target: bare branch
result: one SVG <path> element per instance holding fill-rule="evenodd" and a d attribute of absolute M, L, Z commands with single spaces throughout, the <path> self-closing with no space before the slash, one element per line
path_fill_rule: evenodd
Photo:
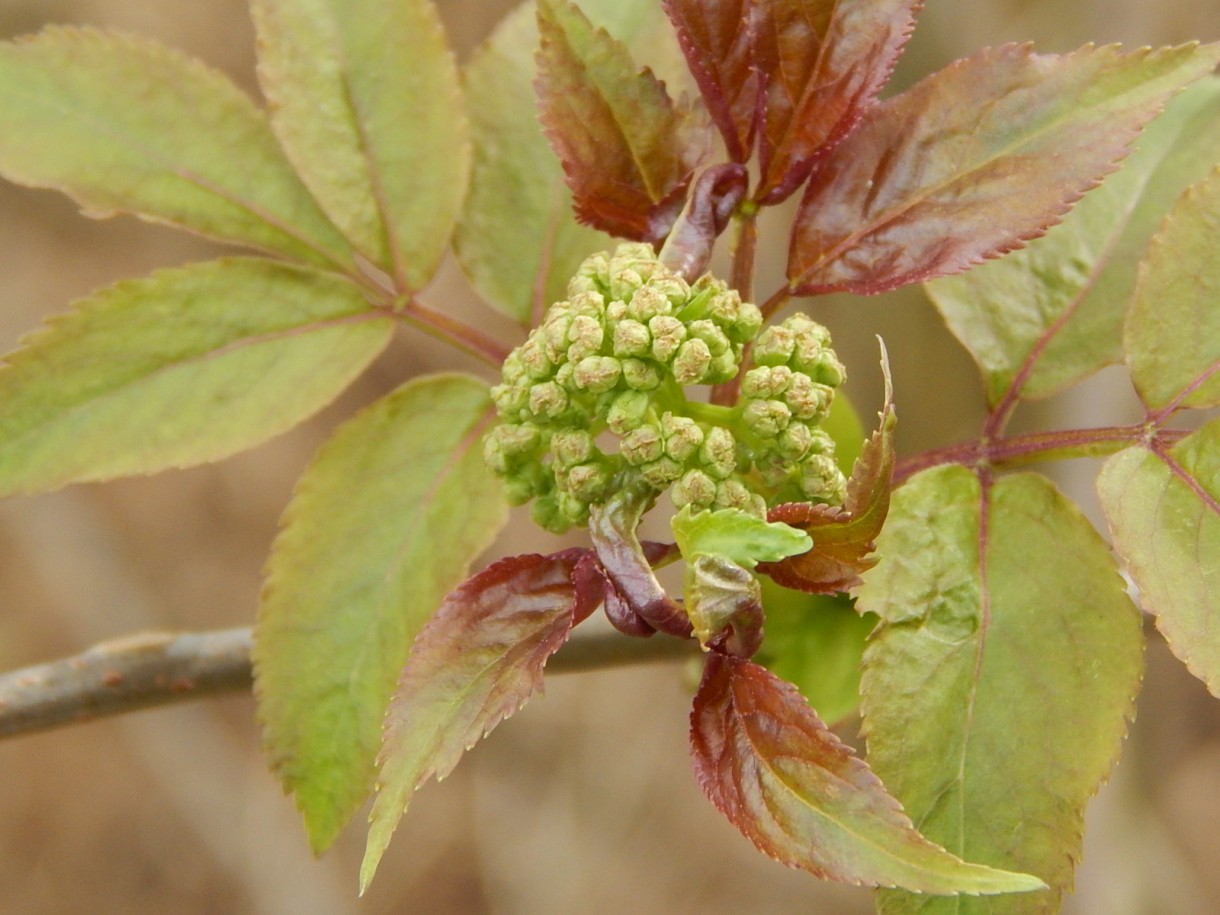
<path fill-rule="evenodd" d="M 161 705 L 232 692 L 247 691 L 252 687 L 251 651 L 252 633 L 249 627 L 202 633 L 142 633 L 98 644 L 77 656 L 0 674 L 0 739 L 27 734 Z M 666 638 L 630 639 L 615 632 L 575 636 L 548 664 L 549 673 L 577 672 L 696 656 L 692 642 Z"/>

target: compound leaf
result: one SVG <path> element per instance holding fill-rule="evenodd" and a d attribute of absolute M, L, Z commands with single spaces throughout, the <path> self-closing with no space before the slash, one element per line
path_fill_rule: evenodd
<path fill-rule="evenodd" d="M 411 381 L 357 414 L 325 444 L 301 478 L 269 560 L 255 636 L 256 690 L 266 749 L 287 791 L 295 793 L 315 852 L 327 847 L 373 787 L 381 721 L 416 634 L 504 523 L 506 509 L 500 485 L 483 464 L 479 435 L 490 417 L 490 400 L 485 383 L 464 375 L 435 375 Z"/>
<path fill-rule="evenodd" d="M 691 715 L 691 749 L 697 776 L 710 801 L 764 853 L 790 866 L 801 868 L 819 877 L 869 886 L 901 886 L 927 893 L 999 893 L 1035 890 L 1044 886 L 1037 878 L 964 862 L 920 836 L 877 777 L 817 717 L 796 689 L 750 661 L 713 654 L 709 657 Z"/>
<path fill-rule="evenodd" d="M 1115 543 L 1139 589 L 1140 601 L 1155 618 L 1171 649 L 1214 694 L 1220 696 L 1220 579 L 1220 420 L 1214 420 L 1169 449 L 1130 448 L 1108 459 L 1096 483 Z"/>
<path fill-rule="evenodd" d="M 86 29 L 50 28 L 36 36 L 0 45 L 0 174 L 19 184 L 57 189 L 72 197 L 93 216 L 127 212 L 213 237 L 324 265 L 349 264 L 351 255 L 344 240 L 319 209 L 286 160 L 261 111 L 224 76 L 172 50 L 144 39 Z"/>
<path fill-rule="evenodd" d="M 392 334 L 394 319 L 370 308 L 358 287 L 329 273 L 258 259 L 232 259 L 160 271 L 142 279 L 120 283 L 77 303 L 73 310 L 26 338 L 0 369 L 0 494 L 47 491 L 74 482 L 101 480 L 208 462 L 250 448 L 297 424 L 328 403 L 383 349 Z"/>
<path fill-rule="evenodd" d="M 1035 474 L 1007 475 L 985 490 L 974 473 L 962 467 L 943 467 L 919 473 L 895 493 L 888 522 L 879 540 L 880 563 L 866 575 L 857 605 L 883 618 L 866 651 L 862 684 L 864 725 L 870 762 L 925 835 L 955 853 L 991 865 L 1036 873 L 1050 885 L 1053 893 L 994 902 L 938 901 L 905 894 L 882 894 L 881 909 L 887 913 L 991 912 L 1036 913 L 1055 911 L 1080 856 L 1083 810 L 1115 762 L 1141 679 L 1142 626 L 1107 546 L 1079 511 L 1044 478 Z"/>
<path fill-rule="evenodd" d="M 1203 182 L 1189 189 L 1171 212 L 1159 234 L 1153 239 L 1142 267 L 1125 326 L 1125 348 L 1134 383 L 1144 404 L 1152 409 L 1175 407 L 1208 407 L 1220 404 L 1220 263 L 1215 255 L 1220 248 L 1220 169 L 1216 170 Z"/>
<path fill-rule="evenodd" d="M 934 279 L 925 288 L 951 330 L 973 356 L 982 373 L 987 399 L 993 407 L 1009 396 L 1035 399 L 1048 396 L 1121 359 L 1122 326 L 1140 262 L 1166 212 L 1187 186 L 1202 179 L 1214 166 L 1220 141 L 1220 79 L 1207 78 L 1185 90 L 1146 128 L 1124 165 L 1078 203 L 1060 225 L 1026 247 L 957 276 Z"/>
<path fill-rule="evenodd" d="M 1080 196 L 1116 167 L 1142 128 L 1176 91 L 1210 71 L 1220 57 L 1220 46 L 1189 46 L 1122 53 L 1115 47 L 1087 47 L 1067 55 L 1037 55 L 1026 45 L 984 50 L 926 78 L 908 91 L 868 108 L 856 128 L 814 169 L 800 206 L 789 255 L 789 287 L 799 295 L 846 291 L 869 294 L 955 272 L 1020 246 L 1060 220 Z"/>
<path fill-rule="evenodd" d="M 563 166 L 579 220 L 614 235 L 637 240 L 657 241 L 664 238 L 682 206 L 684 192 L 694 171 L 709 150 L 710 130 L 690 106 L 675 103 L 651 70 L 637 68 L 624 44 L 594 26 L 578 8 L 566 0 L 540 0 L 537 8 L 541 42 L 537 88 L 543 127 Z"/>
<path fill-rule="evenodd" d="M 565 642 L 574 622 L 576 594 L 572 579 L 579 551 L 550 556 L 524 555 L 502 560 L 477 574 L 450 593 L 416 639 L 386 715 L 376 798 L 370 817 L 371 826 L 361 876 L 362 892 L 368 887 L 391 836 L 416 789 L 431 776 L 441 780 L 452 771 L 463 753 L 541 690 L 545 662 Z"/>
<path fill-rule="evenodd" d="M 465 191 L 470 152 L 456 65 L 447 47 L 438 14 L 430 0 L 253 0 L 251 7 L 259 39 L 259 77 L 271 106 L 272 124 L 289 157 L 325 211 L 364 256 L 390 273 L 408 289 L 419 289 L 431 278 L 447 245 Z"/>

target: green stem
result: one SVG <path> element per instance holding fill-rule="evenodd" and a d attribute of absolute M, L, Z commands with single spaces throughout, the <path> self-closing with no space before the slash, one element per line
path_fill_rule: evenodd
<path fill-rule="evenodd" d="M 1190 433 L 1185 430 L 1158 430 L 1154 425 L 1140 424 L 1090 429 L 1057 431 L 994 439 L 984 438 L 922 453 L 899 461 L 894 474 L 895 485 L 926 469 L 947 464 L 1005 469 L 1044 461 L 1106 456 L 1130 446 L 1150 441 L 1172 444 Z"/>

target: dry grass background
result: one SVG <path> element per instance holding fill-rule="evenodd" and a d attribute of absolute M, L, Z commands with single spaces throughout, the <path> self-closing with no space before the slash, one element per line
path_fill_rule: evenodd
<path fill-rule="evenodd" d="M 818 883 L 762 858 L 703 802 L 685 759 L 686 686 L 680 670 L 655 668 L 552 679 L 548 692 L 469 756 L 450 780 L 420 792 L 366 900 L 354 898 L 362 835 L 358 824 L 322 860 L 311 859 L 295 811 L 264 767 L 250 698 L 236 697 L 91 724 L 0 745 L 0 915 L 83 913 L 260 913 L 290 915 L 399 912 L 457 915 L 469 913 L 862 913 L 872 911 L 868 892 Z M 96 641 L 145 628 L 216 628 L 252 622 L 262 563 L 293 480 L 336 421 L 384 391 L 451 358 L 420 336 L 404 334 L 365 378 L 315 421 L 250 453 L 213 466 L 0 503 L 0 667 L 9 668 L 76 651 Z M 1155 643 L 1140 712 L 1122 767 L 1091 809 L 1085 865 L 1069 911 L 1100 915 L 1204 915 L 1220 905 L 1220 707 Z M 0 347 L 90 289 L 158 266 L 211 257 L 218 247 L 132 220 L 86 221 L 63 197 L 0 186 Z M 1045 50 L 1067 50 L 1087 40 L 1153 44 L 1219 36 L 1217 0 L 931 0 L 897 80 L 908 80 L 984 44 L 1032 38 Z M 872 333 L 883 333 L 894 359 L 904 451 L 960 439 L 976 429 L 981 408 L 972 368 L 917 292 L 875 300 L 837 300 L 817 305 L 856 370 L 853 393 L 868 416 L 878 396 Z M 254 92 L 252 35 L 243 0 L 0 0 L 0 38 L 56 21 L 138 30 L 204 58 Z M 511 4 L 505 0 L 439 0 L 463 57 Z M 1090 385 L 1090 398 L 1040 407 L 1038 413 L 1099 422 L 1117 418 L 1129 405 L 1105 385 Z M 429 296 L 433 302 L 485 317 L 450 269 Z M 497 549 L 520 551 L 537 535 L 517 525 Z"/>

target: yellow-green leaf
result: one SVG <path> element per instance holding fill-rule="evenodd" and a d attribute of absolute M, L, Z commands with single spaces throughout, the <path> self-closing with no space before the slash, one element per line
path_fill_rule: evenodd
<path fill-rule="evenodd" d="M 982 374 L 989 402 L 994 406 L 1008 395 L 1034 400 L 1053 394 L 1122 359 L 1122 321 L 1135 284 L 1137 269 L 1152 236 L 1183 189 L 1204 177 L 1215 164 L 1220 143 L 1220 78 L 1207 78 L 1185 90 L 1143 133 L 1123 167 L 1082 199 L 1060 224 L 1024 248 L 962 274 L 933 281 L 925 287 L 953 333 L 972 354 Z"/>
<path fill-rule="evenodd" d="M 28 337 L 0 368 L 0 494 L 49 490 L 74 482 L 105 479 L 203 463 L 252 447 L 297 424 L 334 398 L 386 346 L 395 324 L 390 316 L 371 309 L 357 287 L 329 273 L 257 259 L 228 259 L 157 272 L 146 278 L 120 283 L 77 303 L 73 310 Z"/>
<path fill-rule="evenodd" d="M 1131 448 L 1108 459 L 1096 483 L 1116 545 L 1139 589 L 1139 600 L 1155 618 L 1171 649 L 1214 694 L 1220 694 L 1220 472 L 1220 418 L 1168 449 Z"/>
<path fill-rule="evenodd" d="M 34 37 L 0 45 L 0 174 L 16 183 L 64 191 L 92 215 L 105 216 L 123 211 L 211 236 L 321 264 L 349 263 L 348 247 L 299 181 L 278 145 L 262 112 L 224 76 L 170 49 L 143 39 L 85 29 L 51 28 Z"/>
<path fill-rule="evenodd" d="M 450 590 L 465 577 L 473 559 L 488 546 L 507 516 L 500 484 L 484 466 L 479 439 L 492 410 L 486 384 L 468 376 L 448 374 L 416 379 L 371 405 L 341 427 L 308 467 L 286 512 L 269 563 L 255 636 L 256 687 L 266 749 L 276 772 L 303 812 L 312 847 L 319 852 L 329 845 L 372 788 L 382 719 L 413 639 Z"/>
<path fill-rule="evenodd" d="M 1142 628 L 1108 548 L 1079 511 L 1044 478 L 1035 474 L 1008 475 L 985 490 L 974 473 L 962 467 L 943 467 L 920 473 L 896 492 L 878 547 L 883 560 L 866 575 L 858 606 L 883 618 L 866 651 L 862 690 L 869 761 L 924 835 L 968 860 L 1035 874 L 1052 887 L 1051 893 L 983 901 L 939 901 L 906 894 L 882 894 L 883 913 L 1043 913 L 1057 911 L 1057 900 L 1070 888 L 1074 863 L 1080 858 L 1083 809 L 1116 760 L 1142 670 Z"/>
<path fill-rule="evenodd" d="M 1184 194 L 1149 247 L 1127 318 L 1124 344 L 1133 380 L 1143 402 L 1153 410 L 1170 406 L 1202 408 L 1220 404 L 1220 256 L 1220 167 Z M 1220 112 L 1215 119 L 1220 133 Z"/>
<path fill-rule="evenodd" d="M 271 106 L 272 124 L 290 159 L 325 211 L 359 251 L 410 289 L 419 289 L 431 278 L 447 245 L 465 190 L 470 160 L 467 130 L 456 67 L 432 2 L 422 0 L 253 0 L 251 6 L 259 39 L 259 77 Z"/>

